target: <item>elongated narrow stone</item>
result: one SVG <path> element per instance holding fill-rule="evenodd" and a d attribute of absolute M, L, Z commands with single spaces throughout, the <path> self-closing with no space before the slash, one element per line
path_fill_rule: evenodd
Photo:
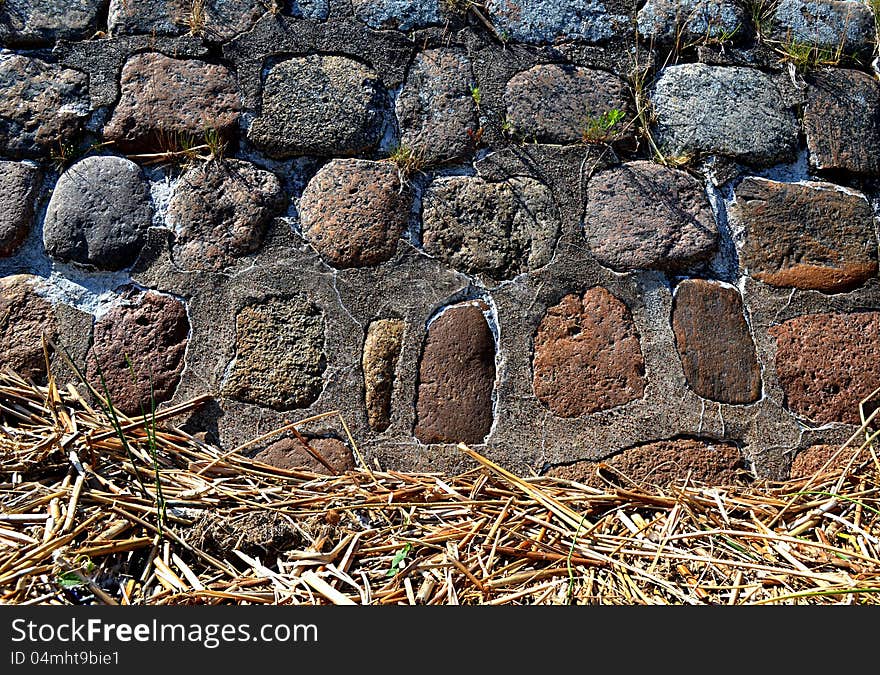
<path fill-rule="evenodd" d="M 397 319 L 382 319 L 372 322 L 369 326 L 363 350 L 362 364 L 365 384 L 365 401 L 369 425 L 374 431 L 383 432 L 391 425 L 391 405 L 397 365 L 401 351 L 405 323 Z"/>

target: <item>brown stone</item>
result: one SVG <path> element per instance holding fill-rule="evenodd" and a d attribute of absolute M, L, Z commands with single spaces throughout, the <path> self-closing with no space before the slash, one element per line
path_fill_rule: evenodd
<path fill-rule="evenodd" d="M 260 462 L 283 469 L 294 470 L 304 470 L 320 474 L 326 474 L 330 473 L 329 469 L 306 449 L 300 440 L 295 438 L 283 438 L 256 454 L 253 459 Z M 336 438 L 307 438 L 308 445 L 322 457 L 338 473 L 343 473 L 355 468 L 355 461 L 352 453 L 346 444 Z"/>
<path fill-rule="evenodd" d="M 417 418 L 414 435 L 423 443 L 460 442 L 475 444 L 482 442 L 491 429 L 493 420 L 492 397 L 495 379 L 495 351 L 494 338 L 480 307 L 473 304 L 463 304 L 449 307 L 429 325 L 420 365 L 416 406 Z"/>
<path fill-rule="evenodd" d="M 754 402 L 761 397 L 761 372 L 752 338 L 745 318 L 741 296 L 735 288 L 717 282 L 698 279 L 690 279 L 680 282 L 675 292 L 672 314 L 672 325 L 687 384 L 701 397 L 722 403 L 741 404 Z"/>
<path fill-rule="evenodd" d="M 123 66 L 120 78 L 121 98 L 104 130 L 105 140 L 114 143 L 114 148 L 124 151 L 164 151 L 178 149 L 185 143 L 203 144 L 207 133 L 216 132 L 220 139 L 229 140 L 235 136 L 240 112 L 240 101 L 235 78 L 226 67 L 192 59 L 185 60 L 175 59 L 156 52 L 134 54 Z"/>
<path fill-rule="evenodd" d="M 283 209 L 286 200 L 280 182 L 271 172 L 258 169 L 247 161 L 231 159 L 204 163 L 184 174 L 169 203 L 168 218 L 175 226 L 175 238 L 172 255 L 176 265 L 187 270 L 204 270 L 219 271 L 233 264 L 239 258 L 260 249 L 269 221 Z"/>
<path fill-rule="evenodd" d="M 46 365 L 42 343 L 43 334 L 50 339 L 54 339 L 58 333 L 52 304 L 36 294 L 35 288 L 38 278 L 30 275 L 15 275 L 0 278 L 0 368 L 9 368 L 23 377 L 40 380 L 46 377 Z"/>
<path fill-rule="evenodd" d="M 818 444 L 810 447 L 798 453 L 791 464 L 790 479 L 811 478 L 820 474 L 827 474 L 843 471 L 851 460 L 855 447 L 839 452 L 841 446 L 835 445 Z"/>
<path fill-rule="evenodd" d="M 769 333 L 777 340 L 776 373 L 784 392 L 787 407 L 797 414 L 818 422 L 839 422 L 860 424 L 859 405 L 880 383 L 880 312 L 860 312 L 856 313 L 831 313 L 800 316 L 770 328 Z"/>
<path fill-rule="evenodd" d="M 744 226 L 745 242 L 740 255 L 741 266 L 751 277 L 775 286 L 789 287 L 833 293 L 850 290 L 878 274 L 877 243 L 871 206 L 863 196 L 827 183 L 783 183 L 755 177 L 748 177 L 735 189 L 736 201 L 730 211 L 732 217 Z"/>
<path fill-rule="evenodd" d="M 645 366 L 638 335 L 628 307 L 603 287 L 594 287 L 580 295 L 570 294 L 562 298 L 559 304 L 549 308 L 538 327 L 534 342 L 533 385 L 537 398 L 554 413 L 562 417 L 575 417 L 615 407 L 640 398 L 645 391 Z"/>
<path fill-rule="evenodd" d="M 24 241 L 30 231 L 34 216 L 34 203 L 41 181 L 41 173 L 37 167 L 21 162 L 0 161 L 0 258 L 12 255 Z"/>
<path fill-rule="evenodd" d="M 394 255 L 399 238 L 408 224 L 413 197 L 409 188 L 401 185 L 397 167 L 389 162 L 380 162 L 358 159 L 337 159 L 329 162 L 311 180 L 304 191 L 299 206 L 303 235 L 328 264 L 338 268 L 371 266 L 387 261 Z"/>
<path fill-rule="evenodd" d="M 679 270 L 712 257 L 716 247 L 717 229 L 711 207 L 701 184 L 689 174 L 648 161 L 635 161 L 606 170 L 591 178 L 587 190 L 587 202 L 584 213 L 584 235 L 595 257 L 604 265 L 618 271 L 641 269 Z"/>
<path fill-rule="evenodd" d="M 394 319 L 374 320 L 368 328 L 363 350 L 362 365 L 364 373 L 365 391 L 365 400 L 368 422 L 373 431 L 384 432 L 390 425 L 390 412 L 397 365 L 401 350 L 405 324 L 402 320 Z"/>
<path fill-rule="evenodd" d="M 639 486 L 653 485 L 663 488 L 684 481 L 709 485 L 735 485 L 744 467 L 738 448 L 733 443 L 692 439 L 673 439 L 648 443 L 627 449 L 603 461 L 610 468 L 601 468 L 601 475 L 613 484 L 632 489 L 634 483 Z M 601 462 L 588 460 L 552 467 L 546 475 L 570 480 L 601 489 L 608 488 L 608 483 L 599 474 Z"/>
<path fill-rule="evenodd" d="M 190 325 L 184 305 L 176 299 L 150 291 L 141 294 L 131 291 L 122 297 L 120 304 L 95 321 L 93 347 L 87 361 L 87 378 L 95 389 L 103 395 L 102 373 L 113 405 L 127 415 L 138 417 L 144 412 L 149 414 L 152 404 L 157 405 L 172 398 L 182 372 Z"/>

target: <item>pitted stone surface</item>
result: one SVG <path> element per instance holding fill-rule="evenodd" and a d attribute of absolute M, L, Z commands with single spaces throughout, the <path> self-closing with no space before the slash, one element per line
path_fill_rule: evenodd
<path fill-rule="evenodd" d="M 41 183 L 41 172 L 36 166 L 22 162 L 0 161 L 0 258 L 12 255 L 28 235 L 34 219 L 34 202 Z"/>
<path fill-rule="evenodd" d="M 45 62 L 39 59 L 18 55 L 0 55 L 0 154 L 13 158 L 34 158 L 49 157 L 52 152 L 60 152 L 63 145 L 74 143 L 81 131 L 89 111 L 88 78 L 84 73 Z"/>
<path fill-rule="evenodd" d="M 683 438 L 649 443 L 627 449 L 603 461 L 610 467 L 601 469 L 602 475 L 613 484 L 617 484 L 630 489 L 633 482 L 640 486 L 656 485 L 663 488 L 687 480 L 694 483 L 710 485 L 734 485 L 745 467 L 738 449 L 733 443 Z M 598 475 L 599 461 L 580 461 L 572 464 L 552 467 L 546 475 L 570 480 L 601 489 L 608 489 L 608 482 Z"/>
<path fill-rule="evenodd" d="M 397 167 L 393 163 L 354 159 L 336 159 L 325 165 L 311 180 L 303 193 L 299 206 L 302 230 L 305 237 L 328 264 L 338 268 L 362 267 L 380 264 L 394 256 L 398 241 L 408 222 L 413 197 L 409 187 L 401 185 Z"/>
<path fill-rule="evenodd" d="M 284 438 L 272 444 L 255 455 L 253 459 L 260 462 L 283 469 L 294 470 L 300 469 L 320 474 L 328 474 L 329 470 L 323 463 L 309 452 L 297 438 Z M 308 445 L 339 473 L 355 469 L 355 464 L 353 454 L 346 444 L 336 438 L 307 438 Z"/>
<path fill-rule="evenodd" d="M 797 454 L 792 463 L 790 473 L 791 479 L 801 479 L 843 471 L 852 457 L 855 447 L 845 449 L 839 453 L 840 446 L 822 444 L 811 446 Z"/>
<path fill-rule="evenodd" d="M 679 40 L 685 45 L 726 38 L 733 39 L 744 34 L 747 26 L 744 8 L 740 3 L 728 0 L 648 0 L 638 13 L 637 21 L 639 34 L 645 39 L 653 39 L 656 44 L 669 44 Z"/>
<path fill-rule="evenodd" d="M 603 287 L 594 287 L 580 295 L 570 294 L 562 298 L 559 304 L 549 308 L 539 324 L 534 341 L 533 386 L 537 398 L 555 414 L 561 417 L 575 417 L 619 406 L 642 397 L 645 386 L 645 365 L 638 334 L 627 306 Z"/>
<path fill-rule="evenodd" d="M 178 300 L 149 291 L 141 295 L 134 291 L 122 296 L 122 303 L 109 311 L 95 322 L 93 347 L 87 361 L 87 377 L 92 386 L 104 396 L 102 375 L 114 407 L 127 415 L 139 418 L 143 412 L 150 413 L 152 402 L 157 405 L 172 398 L 183 368 L 190 325 L 184 305 Z"/>
<path fill-rule="evenodd" d="M 495 379 L 495 350 L 494 339 L 481 308 L 471 303 L 449 307 L 429 325 L 420 364 L 416 408 L 417 420 L 414 433 L 417 439 L 426 444 L 448 442 L 481 443 L 489 432 L 493 421 L 492 396 Z"/>
<path fill-rule="evenodd" d="M 401 146 L 411 149 L 426 164 L 435 164 L 467 158 L 475 149 L 474 136 L 477 128 L 475 103 L 472 91 L 473 84 L 470 65 L 464 51 L 459 49 L 431 49 L 419 53 L 415 58 L 396 104 L 396 114 L 401 131 Z"/>
<path fill-rule="evenodd" d="M 440 7 L 441 0 L 352 0 L 352 5 L 356 17 L 372 28 L 407 31 L 442 23 Z"/>
<path fill-rule="evenodd" d="M 175 227 L 174 261 L 181 269 L 219 271 L 233 264 L 238 258 L 257 251 L 262 244 L 269 221 L 283 210 L 285 203 L 284 193 L 277 177 L 271 172 L 258 169 L 249 162 L 231 159 L 220 161 L 210 161 L 186 172 L 177 186 L 168 206 L 168 218 Z"/>
<path fill-rule="evenodd" d="M 99 16 L 105 4 L 105 0 L 4 0 L 0 5 L 0 45 L 29 46 L 49 44 L 58 40 L 73 40 L 89 38 L 97 30 Z"/>
<path fill-rule="evenodd" d="M 776 339 L 777 348 L 775 359 L 777 376 L 784 391 L 787 407 L 797 414 L 817 422 L 840 422 L 859 424 L 859 403 L 875 389 L 880 378 L 880 313 L 876 312 L 805 314 L 770 328 L 768 333 Z"/>
<path fill-rule="evenodd" d="M 379 319 L 369 324 L 363 349 L 362 364 L 364 373 L 365 395 L 365 402 L 369 426 L 375 431 L 383 432 L 390 426 L 392 397 L 396 376 L 396 370 L 401 351 L 405 322 L 398 319 Z"/>
<path fill-rule="evenodd" d="M 112 35 L 154 34 L 159 35 L 177 35 L 188 33 L 200 36 L 209 41 L 220 42 L 228 40 L 248 30 L 269 9 L 271 0 L 110 0 L 108 27 Z"/>
<path fill-rule="evenodd" d="M 39 278 L 29 275 L 14 275 L 0 278 L 0 368 L 9 368 L 23 377 L 41 380 L 46 376 L 46 365 L 42 343 L 43 334 L 49 339 L 55 339 L 57 330 L 52 304 L 35 293 L 35 285 Z"/>
<path fill-rule="evenodd" d="M 329 15 L 329 0 L 290 0 L 287 4 L 291 15 L 298 18 L 304 18 L 313 21 L 325 21 Z"/>
<path fill-rule="evenodd" d="M 91 156 L 77 162 L 61 175 L 50 199 L 43 228 L 43 240 L 46 251 L 53 259 L 109 270 L 119 270 L 131 264 L 139 252 L 146 229 L 151 225 L 152 213 L 148 186 L 139 166 L 130 160 L 113 156 Z"/>
<path fill-rule="evenodd" d="M 504 97 L 508 121 L 512 124 L 516 134 L 530 141 L 565 144 L 592 141 L 610 140 L 618 136 L 633 136 L 631 111 L 627 96 L 627 85 L 621 78 L 602 70 L 554 64 L 537 65 L 517 74 L 507 83 Z M 607 133 L 607 139 L 596 137 L 597 131 L 590 132 L 591 123 L 595 126 L 603 115 L 615 110 L 626 114 Z"/>
<path fill-rule="evenodd" d="M 794 158 L 798 142 L 798 122 L 793 105 L 787 102 L 775 79 L 768 74 L 752 68 L 713 66 L 697 63 L 665 67 L 649 95 L 657 119 L 653 134 L 663 154 L 674 156 L 721 154 L 752 164 L 767 165 Z"/>
<path fill-rule="evenodd" d="M 587 188 L 587 202 L 584 212 L 584 235 L 594 256 L 604 265 L 618 271 L 641 269 L 679 270 L 710 258 L 716 249 L 718 233 L 711 207 L 701 184 L 689 174 L 648 161 L 635 161 L 606 170 L 591 178 Z"/>
<path fill-rule="evenodd" d="M 859 71 L 843 69 L 834 69 L 810 74 L 807 78 L 807 99 L 804 111 L 804 126 L 811 167 L 822 170 L 843 170 L 859 174 L 876 175 L 880 172 L 880 155 L 873 150 L 880 145 L 880 85 L 875 76 Z"/>
<path fill-rule="evenodd" d="M 742 299 L 736 288 L 716 282 L 698 279 L 690 279 L 680 282 L 675 293 L 672 316 L 672 325 L 687 384 L 701 397 L 722 403 L 737 404 L 751 403 L 758 400 L 761 394 L 761 371 L 754 344 L 744 314 Z"/>
<path fill-rule="evenodd" d="M 338 156 L 359 154 L 375 147 L 380 139 L 386 113 L 387 97 L 379 76 L 371 69 L 352 59 L 340 56 L 312 55 L 285 60 L 272 67 L 267 76 L 263 88 L 261 112 L 248 129 L 248 138 L 270 156 L 281 158 L 303 155 Z"/>
<path fill-rule="evenodd" d="M 792 41 L 835 53 L 839 50 L 848 54 L 864 52 L 871 49 L 876 42 L 876 32 L 873 13 L 867 4 L 854 0 L 781 0 L 776 7 L 773 25 L 773 37 L 787 42 Z"/>
<path fill-rule="evenodd" d="M 745 232 L 745 241 L 740 254 L 741 266 L 754 278 L 775 286 L 817 290 L 828 293 L 844 291 L 860 285 L 878 274 L 877 243 L 871 206 L 863 196 L 827 183 L 784 183 L 749 176 L 735 189 L 736 201 L 730 210 L 731 217 L 740 222 Z"/>
<path fill-rule="evenodd" d="M 506 279 L 547 264 L 552 257 L 559 231 L 559 216 L 549 189 L 539 181 L 529 178 L 512 178 L 506 182 L 492 183 L 476 177 L 441 177 L 432 182 L 423 196 L 422 235 L 425 251 L 448 262 L 455 269 L 471 274 L 484 275 L 491 279 Z"/>
<path fill-rule="evenodd" d="M 240 100 L 234 75 L 225 67 L 193 59 L 175 59 L 156 52 L 134 54 L 123 66 L 120 80 L 121 98 L 104 130 L 104 139 L 113 143 L 113 147 L 125 151 L 162 151 L 179 148 L 186 142 L 198 145 L 203 142 L 206 133 L 214 131 L 224 140 L 235 137 L 240 110 Z"/>
<path fill-rule="evenodd" d="M 610 38 L 616 30 L 626 29 L 630 22 L 630 18 L 623 13 L 609 12 L 605 3 L 595 0 L 573 0 L 569 2 L 559 2 L 555 0 L 487 0 L 484 6 L 489 19 L 502 39 L 541 44 L 571 41 L 598 43 Z"/>
<path fill-rule="evenodd" d="M 236 355 L 222 390 L 224 396 L 256 405 L 283 410 L 305 407 L 316 401 L 323 387 L 322 375 L 326 366 L 324 353 L 325 323 L 323 312 L 313 304 L 303 298 L 294 297 L 286 299 L 275 298 L 247 305 L 236 316 Z"/>

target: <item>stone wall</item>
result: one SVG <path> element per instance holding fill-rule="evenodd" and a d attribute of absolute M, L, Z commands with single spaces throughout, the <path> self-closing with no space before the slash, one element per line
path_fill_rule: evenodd
<path fill-rule="evenodd" d="M 40 336 L 46 333 L 59 379 L 78 382 L 68 360 L 126 414 L 138 417 L 152 399 L 165 406 L 208 394 L 209 401 L 176 423 L 229 450 L 296 420 L 319 417 L 301 427 L 325 461 L 338 470 L 354 465 L 352 438 L 365 462 L 385 468 L 455 470 L 465 465 L 454 444 L 463 440 L 516 472 L 546 472 L 593 482 L 598 459 L 630 479 L 788 477 L 794 457 L 826 452 L 858 429 L 861 401 L 880 384 L 880 304 L 877 227 L 880 163 L 880 85 L 873 67 L 877 34 L 870 6 L 854 1 L 648 0 L 639 7 L 621 0 L 290 0 L 0 0 L 0 364 L 39 381 L 47 376 Z M 281 434 L 246 447 L 268 462 L 323 468 L 292 437 Z"/>

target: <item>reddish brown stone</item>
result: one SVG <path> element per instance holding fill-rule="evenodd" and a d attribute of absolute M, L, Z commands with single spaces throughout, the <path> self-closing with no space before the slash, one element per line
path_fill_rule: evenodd
<path fill-rule="evenodd" d="M 798 453 L 792 463 L 790 474 L 791 479 L 811 478 L 820 474 L 826 474 L 840 472 L 849 464 L 855 450 L 855 446 L 838 453 L 840 446 L 821 444 L 812 446 Z"/>
<path fill-rule="evenodd" d="M 470 304 L 452 306 L 430 324 L 420 365 L 416 407 L 417 413 L 415 436 L 423 443 L 455 442 L 480 443 L 489 432 L 493 421 L 492 399 L 495 377 L 495 349 L 493 336 L 480 307 Z"/>
<path fill-rule="evenodd" d="M 744 226 L 746 236 L 740 259 L 743 266 L 753 278 L 775 286 L 834 292 L 846 291 L 861 284 L 878 274 L 877 243 L 871 206 L 863 196 L 842 190 L 829 183 L 781 183 L 761 178 L 748 177 L 735 189 L 736 199 L 730 214 Z"/>
<path fill-rule="evenodd" d="M 149 413 L 153 402 L 157 405 L 171 398 L 178 383 L 183 367 L 189 329 L 189 323 L 184 305 L 177 300 L 149 291 L 139 296 L 133 291 L 124 296 L 122 302 L 97 320 L 94 327 L 94 345 L 87 362 L 87 378 L 95 389 L 104 395 L 99 368 L 105 380 L 113 405 L 127 415 L 140 416 L 142 411 Z"/>
<path fill-rule="evenodd" d="M 631 488 L 634 483 L 640 486 L 653 485 L 664 487 L 687 480 L 693 483 L 712 485 L 731 485 L 735 484 L 744 467 L 738 448 L 733 443 L 685 439 L 674 439 L 649 443 L 624 450 L 602 462 L 611 468 L 601 468 L 602 475 L 614 485 Z M 601 489 L 610 487 L 598 473 L 601 462 L 586 460 L 551 468 L 546 475 L 571 480 Z"/>
<path fill-rule="evenodd" d="M 556 305 L 548 309 L 538 328 L 534 344 L 533 385 L 536 396 L 554 413 L 562 417 L 574 417 L 618 406 L 642 397 L 645 385 L 645 366 L 638 335 L 628 307 L 603 287 L 594 287 L 580 296 L 573 294 L 567 295 Z"/>
<path fill-rule="evenodd" d="M 293 470 L 298 469 L 320 474 L 328 474 L 329 470 L 322 462 L 308 452 L 301 442 L 295 438 L 284 438 L 272 444 L 257 454 L 252 458 L 258 461 L 279 468 Z M 346 444 L 336 438 L 307 438 L 308 445 L 314 450 L 340 474 L 355 468 L 355 461 L 352 453 Z"/>
<path fill-rule="evenodd" d="M 346 268 L 376 265 L 391 258 L 396 251 L 398 240 L 408 224 L 413 197 L 408 187 L 401 185 L 397 168 L 393 163 L 354 159 L 335 159 L 324 166 L 307 185 L 299 205 L 302 228 L 305 237 L 328 264 L 338 268 Z"/>
<path fill-rule="evenodd" d="M 182 60 L 171 58 L 159 53 L 152 52 L 133 55 L 123 66 L 120 79 L 121 97 L 104 130 L 105 140 L 112 142 L 115 149 L 126 151 L 164 151 L 178 149 L 185 143 L 204 143 L 206 133 L 215 131 L 221 139 L 228 140 L 235 136 L 240 110 L 240 100 L 234 75 L 225 67 L 192 59 Z"/>
<path fill-rule="evenodd" d="M 672 325 L 685 376 L 689 386 L 701 397 L 724 403 L 741 404 L 757 401 L 761 394 L 761 375 L 754 344 L 744 315 L 741 296 L 735 288 L 712 281 L 690 279 L 679 283 L 675 293 L 672 314 Z"/>
<path fill-rule="evenodd" d="M 860 424 L 859 403 L 877 387 L 880 380 L 880 312 L 862 312 L 850 314 L 836 313 L 804 315 L 772 327 L 768 332 L 778 341 L 775 360 L 777 376 L 785 394 L 786 406 L 794 412 L 817 422 L 839 422 Z"/>
<path fill-rule="evenodd" d="M 52 304 L 35 294 L 34 287 L 37 278 L 29 275 L 16 275 L 0 278 L 0 368 L 9 368 L 23 377 L 43 380 L 46 374 L 46 366 L 42 343 L 43 334 L 50 339 L 56 338 L 57 329 Z"/>

